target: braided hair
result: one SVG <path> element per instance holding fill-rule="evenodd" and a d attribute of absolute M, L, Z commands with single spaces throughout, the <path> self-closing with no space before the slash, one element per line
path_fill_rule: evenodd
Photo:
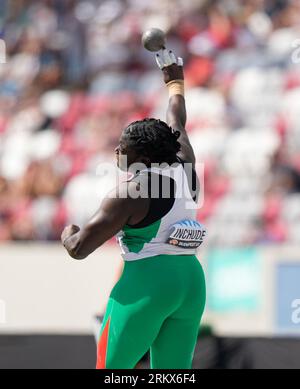
<path fill-rule="evenodd" d="M 180 132 L 174 130 L 164 122 L 160 120 L 152 118 L 148 118 L 131 123 L 123 132 L 123 138 L 129 146 L 133 148 L 136 152 L 149 158 L 152 163 L 166 163 L 171 164 L 177 161 L 176 155 L 180 150 L 181 146 L 177 139 L 180 137 Z"/>

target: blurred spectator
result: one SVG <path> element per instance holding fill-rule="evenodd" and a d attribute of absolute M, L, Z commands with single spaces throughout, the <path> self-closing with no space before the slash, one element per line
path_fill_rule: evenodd
<path fill-rule="evenodd" d="M 280 192 L 285 194 L 300 193 L 300 173 L 296 169 L 291 166 L 287 165 L 277 165 L 272 167 L 272 179 L 270 191 L 275 192 Z"/>

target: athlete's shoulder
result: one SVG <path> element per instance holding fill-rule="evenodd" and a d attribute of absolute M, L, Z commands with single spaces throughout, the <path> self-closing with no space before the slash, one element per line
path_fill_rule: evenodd
<path fill-rule="evenodd" d="M 134 198 L 130 195 L 135 191 L 139 190 L 139 183 L 132 179 L 129 180 L 121 182 L 113 189 L 108 193 L 107 197 L 110 198 L 121 199 L 129 201 L 133 199 Z"/>

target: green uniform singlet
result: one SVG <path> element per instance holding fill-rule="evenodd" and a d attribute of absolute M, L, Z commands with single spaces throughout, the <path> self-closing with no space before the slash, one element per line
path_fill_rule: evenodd
<path fill-rule="evenodd" d="M 146 175 L 152 179 L 156 177 L 167 177 L 169 181 L 174 183 L 172 197 L 164 200 L 160 195 L 155 200 L 151 198 L 151 203 L 148 215 L 142 222 L 134 226 L 126 225 L 118 237 L 123 258 L 125 262 L 122 276 L 111 292 L 100 332 L 97 356 L 97 369 L 133 369 L 146 352 L 150 349 L 151 369 L 182 369 L 191 368 L 199 327 L 205 304 L 205 280 L 202 267 L 196 256 L 196 248 L 190 245 L 202 231 L 195 232 L 191 230 L 195 224 L 196 208 L 191 205 L 193 201 L 186 174 L 181 163 L 166 169 L 153 168 L 140 172 L 139 177 Z M 179 228 L 169 238 L 173 227 L 179 223 Z"/>

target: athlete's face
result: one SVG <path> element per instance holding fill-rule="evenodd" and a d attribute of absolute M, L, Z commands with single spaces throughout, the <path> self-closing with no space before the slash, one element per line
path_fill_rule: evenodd
<path fill-rule="evenodd" d="M 125 137 L 121 136 L 120 141 L 119 139 L 119 144 L 115 149 L 116 158 L 117 162 L 117 166 L 123 171 L 128 171 L 130 170 L 130 166 L 136 163 L 140 162 L 146 165 L 150 162 L 149 158 L 146 157 L 137 153 L 134 149 L 135 148 L 130 147 L 126 141 Z"/>
<path fill-rule="evenodd" d="M 123 140 L 121 136 L 119 143 L 119 144 L 115 149 L 116 158 L 117 162 L 117 166 L 122 170 L 124 171 L 128 171 L 131 164 L 135 163 L 138 158 L 137 154 L 133 149 L 128 146 L 124 139 Z"/>

